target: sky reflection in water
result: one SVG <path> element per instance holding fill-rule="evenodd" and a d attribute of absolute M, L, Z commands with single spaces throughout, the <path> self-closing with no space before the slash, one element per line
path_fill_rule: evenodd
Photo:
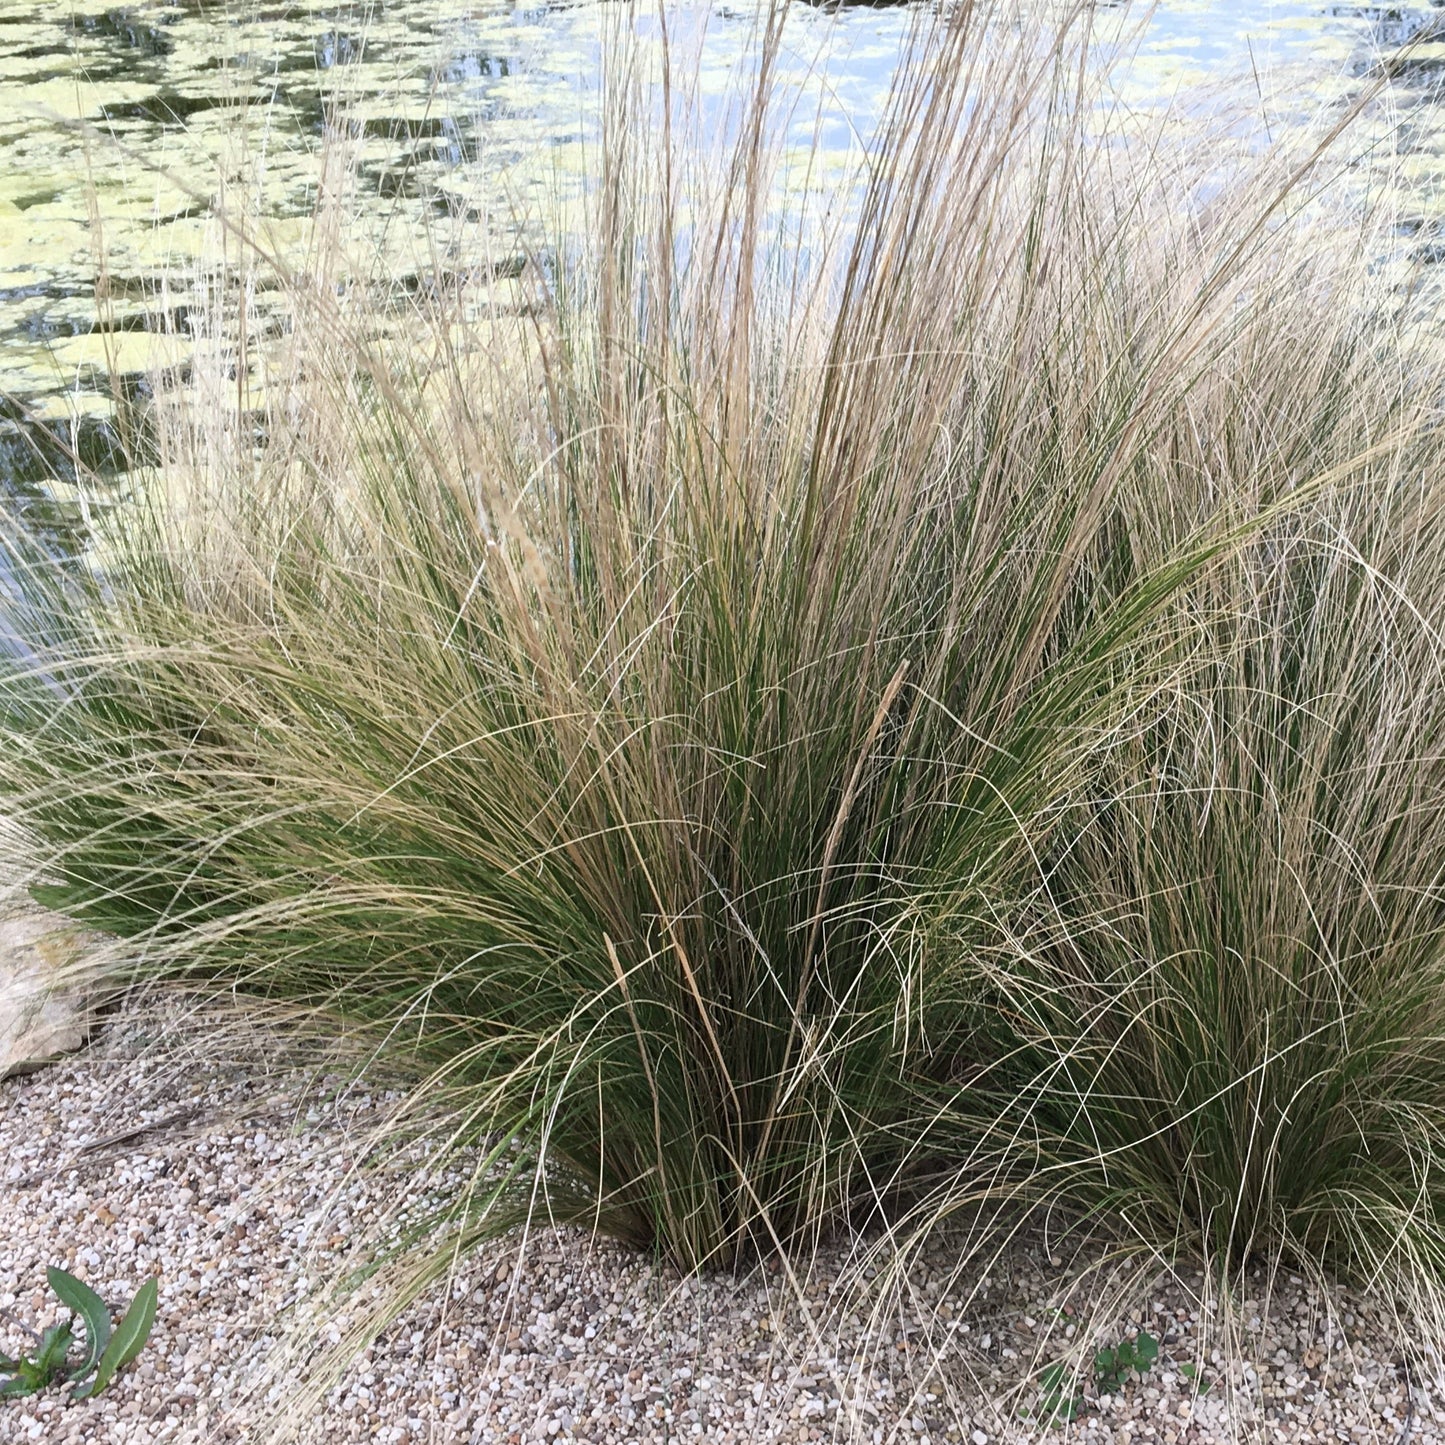
<path fill-rule="evenodd" d="M 111 381 L 143 398 L 146 367 L 173 361 L 178 376 L 191 349 L 191 290 L 217 244 L 222 206 L 266 218 L 266 240 L 284 255 L 305 245 L 319 182 L 318 150 L 325 116 L 343 113 L 355 138 L 358 190 L 349 232 L 361 265 L 405 288 L 422 284 L 425 270 L 505 247 L 494 216 L 497 195 L 525 210 L 581 169 L 596 102 L 598 53 L 605 29 L 623 13 L 618 5 L 512 6 L 456 0 L 389 0 L 362 6 L 310 0 L 263 8 L 249 0 L 197 3 L 13 0 L 0 15 L 0 399 L 0 478 L 39 480 L 74 446 L 103 471 L 110 461 Z M 1094 33 L 1104 53 L 1144 26 L 1138 49 L 1116 70 L 1118 96 L 1136 111 L 1195 104 L 1212 88 L 1259 71 L 1262 100 L 1283 112 L 1338 93 L 1338 79 L 1365 65 L 1371 42 L 1399 40 L 1398 28 L 1443 14 L 1423 7 L 1392 23 L 1378 7 L 1293 0 L 1163 0 L 1150 13 L 1136 3 L 1097 6 Z M 787 21 L 783 79 L 799 96 L 791 142 L 810 153 L 815 135 L 839 163 L 871 134 L 915 14 L 906 7 L 825 11 L 798 4 Z M 727 91 L 747 56 L 755 15 L 746 5 L 670 6 L 670 29 L 683 54 L 700 47 L 710 127 L 721 135 Z M 94 289 L 103 253 L 113 300 L 105 323 L 97 321 Z M 637 27 L 657 35 L 656 11 L 638 9 Z"/>

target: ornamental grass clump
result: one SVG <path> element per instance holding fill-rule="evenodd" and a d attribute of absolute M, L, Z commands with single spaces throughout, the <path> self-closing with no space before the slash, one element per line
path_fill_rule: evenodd
<path fill-rule="evenodd" d="M 1426 847 L 1426 631 L 1388 557 L 1352 561 L 1332 517 L 1370 519 L 1413 568 L 1435 555 L 1405 546 L 1397 495 L 1428 511 L 1441 449 L 1383 320 L 1360 315 L 1361 238 L 1317 242 L 1297 213 L 1323 148 L 1209 181 L 1215 200 L 1197 216 L 1185 167 L 1100 142 L 1088 60 L 1070 28 L 1043 45 L 960 5 L 916 34 L 875 142 L 846 182 L 796 197 L 781 182 L 791 129 L 773 74 L 783 20 L 762 25 L 755 81 L 719 163 L 698 89 L 615 67 L 583 225 L 533 255 L 516 290 L 464 281 L 409 315 L 401 348 L 329 270 L 290 274 L 294 327 L 280 353 L 218 356 L 210 405 L 158 417 L 157 461 L 99 526 L 95 567 L 55 564 L 15 526 L 6 532 L 11 648 L 0 688 L 0 791 L 35 843 L 34 895 L 130 941 L 137 974 L 219 988 L 305 1016 L 410 1087 L 386 1135 L 420 1170 L 403 1230 L 397 1308 L 478 1241 L 532 1215 L 584 1222 L 694 1270 L 868 1221 L 925 1220 L 986 1197 L 1116 1212 L 1161 1245 L 1205 1196 L 1203 1241 L 1310 1248 L 1345 1196 L 1300 1193 L 1286 1228 L 1272 1202 L 1227 1222 L 1218 1203 L 1273 1177 L 1284 1097 L 1251 1114 L 1280 1057 L 1306 1072 L 1338 1024 L 1319 994 L 1330 968 L 1342 1016 L 1368 995 L 1350 970 L 1414 968 L 1437 883 Z M 1304 790 L 1330 729 L 1340 729 L 1335 853 L 1306 865 L 1288 915 L 1254 894 L 1231 901 L 1262 975 L 1211 1012 L 1204 997 L 1215 852 L 1237 863 L 1237 888 L 1265 889 L 1263 818 L 1305 837 Z M 1335 1151 L 1357 1104 L 1384 1130 L 1437 1057 L 1419 1029 L 1420 1050 L 1340 1078 Z M 1176 1097 L 1160 1090 L 1193 1049 L 1219 1081 L 1206 1157 L 1160 1129 Z M 1269 930 L 1306 926 L 1304 899 L 1340 924 L 1303 964 Z M 1376 1162 L 1398 1206 L 1429 1157 L 1403 1147 Z M 1435 1007 L 1434 973 L 1410 972 L 1413 1020 Z M 1233 771 L 1207 788 L 1193 772 L 1216 757 Z M 1139 991 L 1191 989 L 1189 1010 Z M 1370 803 L 1406 806 L 1400 830 Z"/>
<path fill-rule="evenodd" d="M 1169 625 L 1200 654 L 1101 755 L 1095 784 L 1047 869 L 1055 910 L 998 971 L 999 1004 L 1012 1019 L 1034 1073 L 1015 1101 L 1041 1139 L 1040 1176 L 1078 1207 L 1116 1219 L 1134 1243 L 1153 1250 L 1166 1240 L 1228 1276 L 1259 1259 L 1357 1280 L 1422 1324 L 1426 1343 L 1440 1341 L 1445 1257 L 1445 913 L 1445 856 L 1439 806 L 1445 789 L 1440 472 L 1382 466 L 1374 488 L 1335 493 L 1258 536 L 1181 601 Z"/>

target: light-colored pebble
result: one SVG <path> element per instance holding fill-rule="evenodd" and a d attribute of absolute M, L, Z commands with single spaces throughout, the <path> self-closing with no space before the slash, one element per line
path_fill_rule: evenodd
<path fill-rule="evenodd" d="M 469 1260 L 366 1351 L 300 1431 L 305 1442 L 612 1442 L 960 1442 L 1082 1441 L 1090 1445 L 1212 1445 L 1216 1442 L 1400 1442 L 1445 1445 L 1441 1396 L 1422 1378 L 1409 1382 L 1383 1317 L 1343 1290 L 1319 1296 L 1299 1278 L 1255 1279 L 1223 1332 L 1197 1278 L 1141 1282 L 1103 1311 L 1056 1245 L 1025 1239 L 1004 1258 L 957 1278 L 948 1241 L 941 1237 L 889 1294 L 887 1311 L 851 1287 L 878 1262 L 855 1242 L 822 1248 L 793 1282 L 775 1262 L 744 1275 L 686 1279 L 579 1231 L 535 1230 L 523 1254 L 506 1241 Z M 303 1294 L 323 1251 L 343 1246 L 354 1221 L 369 1217 L 375 1183 L 344 1170 L 350 1140 L 388 1101 L 355 1093 L 318 1105 L 281 1050 L 226 1050 L 205 1021 L 175 1022 L 164 1054 L 146 1046 L 156 1026 L 141 1014 L 119 1016 L 92 1050 L 37 1075 L 0 1083 L 0 1350 L 23 1348 L 24 1332 L 56 1317 L 44 1266 L 62 1263 L 119 1305 L 153 1272 L 161 1277 L 158 1323 L 143 1356 L 99 1400 L 70 1404 L 62 1391 L 0 1405 L 0 1445 L 37 1440 L 122 1445 L 244 1440 L 265 1416 L 252 1388 L 282 1307 Z M 1109 1397 L 1087 1388 L 1077 1420 L 1046 1428 L 1022 1412 L 1038 1405 L 1033 1376 L 1043 1362 L 1146 1326 L 1161 1342 L 1160 1364 Z M 1198 1394 L 1185 1364 L 1211 1385 Z"/>

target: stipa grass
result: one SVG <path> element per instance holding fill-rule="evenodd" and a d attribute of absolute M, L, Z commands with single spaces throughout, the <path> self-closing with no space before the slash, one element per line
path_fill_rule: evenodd
<path fill-rule="evenodd" d="M 1173 176 L 1120 183 L 1112 151 L 1089 141 L 1088 72 L 1067 30 L 1047 47 L 1004 36 L 966 5 L 918 36 L 848 223 L 825 232 L 775 221 L 774 20 L 763 27 L 758 83 L 721 185 L 689 146 L 696 96 L 667 93 L 668 126 L 648 127 L 649 91 L 617 90 L 587 233 L 533 264 L 519 313 L 457 295 L 429 315 L 424 363 L 380 350 L 327 286 L 296 283 L 297 330 L 257 448 L 245 413 L 192 415 L 161 437 L 161 464 L 104 541 L 104 579 L 50 564 L 17 528 L 7 538 L 20 652 L 5 671 L 0 786 L 40 848 L 34 893 L 135 943 L 142 975 L 207 980 L 314 1016 L 414 1083 L 389 1136 L 450 1184 L 435 1211 L 392 1232 L 396 1310 L 478 1239 L 543 1210 L 663 1252 L 690 1270 L 873 1217 L 928 1223 L 980 1199 L 1057 1200 L 1060 1162 L 1076 1207 L 1128 1213 L 1153 1244 L 1175 1238 L 1202 1175 L 1153 1170 L 1158 1121 L 1118 1102 L 1159 1086 L 1132 1076 L 1093 1092 L 1068 1071 L 1128 1062 L 1108 1041 L 1122 990 L 1101 939 L 1125 936 L 1131 799 L 1161 789 L 1108 784 L 1136 755 L 1164 758 L 1174 700 L 1246 666 L 1243 697 L 1289 713 L 1289 680 L 1247 664 L 1252 593 L 1229 591 L 1244 547 L 1335 554 L 1299 517 L 1438 474 L 1439 444 L 1382 332 L 1340 302 L 1343 245 L 1312 253 L 1283 218 L 1312 157 L 1244 188 L 1204 227 L 1168 218 Z M 1381 619 L 1345 592 L 1331 637 L 1380 636 Z M 1359 721 L 1364 749 L 1415 747 L 1421 733 L 1373 732 L 1384 706 Z M 1035 947 L 1050 889 L 1074 921 Z M 1214 1192 L 1257 1156 L 1216 1152 Z M 1321 642 L 1318 665 L 1346 667 L 1357 652 Z M 1101 989 L 1108 1008 L 1073 1008 L 1069 990 Z M 1309 631 L 1288 587 L 1269 604 Z M 1238 1234 L 1313 1249 L 1315 1234 Z M 1257 1067 L 1220 1039 L 1220 1069 Z M 1434 1254 L 1420 1248 L 1409 1267 L 1434 1282 Z M 1399 1152 L 1396 1184 L 1428 1156 Z M 1180 884 L 1140 875 L 1147 897 Z"/>
<path fill-rule="evenodd" d="M 1438 810 L 1441 770 L 1438 496 L 1420 477 L 1384 477 L 1371 495 L 1340 497 L 1253 544 L 1180 612 L 1179 626 L 1211 639 L 1205 662 L 1159 699 L 1101 766 L 1098 791 L 1052 873 L 1055 936 L 1010 961 L 1001 988 L 1041 1071 L 1026 1094 L 1035 1124 L 1078 1172 L 1067 1185 L 1091 1209 L 1117 1210 L 1142 1243 L 1176 1240 L 1231 1272 L 1259 1257 L 1345 1273 L 1439 1326 L 1441 1223 L 1442 952 Z"/>

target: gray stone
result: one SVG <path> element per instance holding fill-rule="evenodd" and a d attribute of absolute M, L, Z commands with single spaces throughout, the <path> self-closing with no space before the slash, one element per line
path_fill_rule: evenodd
<path fill-rule="evenodd" d="M 79 969 L 96 938 L 58 914 L 35 910 L 0 914 L 0 1078 L 35 1069 L 85 1045 L 90 1031 L 93 1007 Z"/>

